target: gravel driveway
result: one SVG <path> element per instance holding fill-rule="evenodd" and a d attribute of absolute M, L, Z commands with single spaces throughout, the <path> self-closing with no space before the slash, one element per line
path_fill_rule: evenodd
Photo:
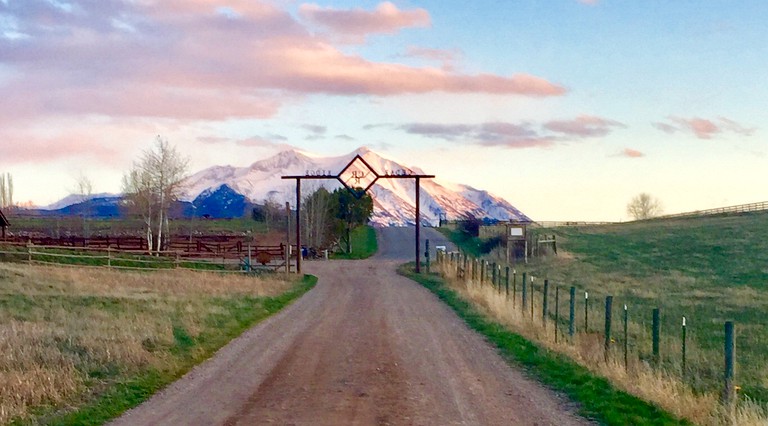
<path fill-rule="evenodd" d="M 427 290 L 395 273 L 396 266 L 414 256 L 413 228 L 390 228 L 379 231 L 380 251 L 374 258 L 362 261 L 305 262 L 306 271 L 319 277 L 317 286 L 286 309 L 249 330 L 181 379 L 113 423 L 119 425 L 171 424 L 176 425 L 253 425 L 257 424 L 308 425 L 560 425 L 588 423 L 575 415 L 572 404 L 508 366 L 494 349 Z M 423 229 L 432 247 L 448 243 L 432 229 Z"/>

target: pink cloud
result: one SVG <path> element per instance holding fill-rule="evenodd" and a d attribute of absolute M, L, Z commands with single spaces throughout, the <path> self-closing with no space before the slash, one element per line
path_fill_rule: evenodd
<path fill-rule="evenodd" d="M 0 48 L 0 57 L 12 73 L 3 89 L 5 97 L 14 101 L 0 104 L 0 115 L 9 119 L 36 118 L 49 115 L 96 115 L 134 117 L 157 117 L 181 120 L 223 120 L 229 118 L 266 118 L 274 116 L 287 96 L 311 93 L 388 96 L 437 92 L 478 93 L 540 97 L 564 95 L 566 89 L 543 78 L 522 73 L 505 76 L 484 73 L 466 74 L 449 70 L 370 61 L 358 55 L 344 53 L 320 36 L 314 36 L 287 12 L 263 1 L 241 0 L 160 0 L 128 3 L 108 1 L 80 4 L 80 14 L 66 14 L 48 3 L 14 3 L 11 11 L 20 21 L 19 31 L 29 35 L 28 40 L 4 41 Z M 305 8 L 321 20 L 332 22 L 340 16 L 350 16 L 355 28 L 384 32 L 429 23 L 428 14 L 420 9 L 402 11 L 389 3 L 381 3 L 375 11 L 345 11 Z"/>
<path fill-rule="evenodd" d="M 403 56 L 425 59 L 438 62 L 449 63 L 456 61 L 461 55 L 461 51 L 457 50 L 442 49 L 428 48 L 416 46 L 409 46 Z"/>
<path fill-rule="evenodd" d="M 544 128 L 553 132 L 560 133 L 569 136 L 581 138 L 590 137 L 600 137 L 605 136 L 611 132 L 614 128 L 623 128 L 627 126 L 617 121 L 605 119 L 600 117 L 587 115 L 583 115 L 570 120 L 556 120 L 550 121 L 544 124 Z"/>
<path fill-rule="evenodd" d="M 719 117 L 713 120 L 696 117 L 690 118 L 684 118 L 669 116 L 667 122 L 660 122 L 652 123 L 653 126 L 664 132 L 672 134 L 678 132 L 688 132 L 700 139 L 709 139 L 725 133 L 734 133 L 745 136 L 750 136 L 755 132 L 755 128 L 747 128 L 733 120 L 723 117 Z"/>
<path fill-rule="evenodd" d="M 619 155 L 620 156 L 631 158 L 640 158 L 645 156 L 645 154 L 637 150 L 629 148 L 625 148 Z"/>
<path fill-rule="evenodd" d="M 314 4 L 302 4 L 299 8 L 299 13 L 303 18 L 327 28 L 337 33 L 358 36 L 364 36 L 370 34 L 393 34 L 404 28 L 415 27 L 428 27 L 432 22 L 429 14 L 425 9 L 400 10 L 392 2 L 381 2 L 373 12 L 358 8 L 349 10 L 344 9 L 324 8 Z"/>
<path fill-rule="evenodd" d="M 113 160 L 116 153 L 116 149 L 91 133 L 83 131 L 78 131 L 56 136 L 38 136 L 18 133 L 4 134 L 0 135 L 3 142 L 2 154 L 0 158 L 0 164 L 10 165 L 22 163 L 38 164 L 42 162 L 64 158 L 77 158 L 81 159 L 85 156 L 104 162 Z"/>

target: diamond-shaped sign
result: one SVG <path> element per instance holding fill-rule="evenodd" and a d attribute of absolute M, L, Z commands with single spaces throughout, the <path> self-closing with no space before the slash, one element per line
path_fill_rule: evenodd
<path fill-rule="evenodd" d="M 367 162 L 358 154 L 339 174 L 338 178 L 347 189 L 349 189 L 356 198 L 361 198 L 370 187 L 375 183 L 379 176 Z"/>

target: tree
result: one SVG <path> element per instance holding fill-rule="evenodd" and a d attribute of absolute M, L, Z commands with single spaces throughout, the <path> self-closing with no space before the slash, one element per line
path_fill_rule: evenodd
<path fill-rule="evenodd" d="M 463 233 L 468 237 L 479 237 L 479 230 L 483 223 L 482 219 L 478 218 L 470 212 L 468 212 L 463 215 L 463 217 L 457 222 L 458 230 Z"/>
<path fill-rule="evenodd" d="M 643 220 L 658 216 L 662 213 L 662 207 L 660 201 L 656 198 L 647 193 L 640 193 L 629 202 L 627 206 L 627 213 L 636 220 Z"/>
<path fill-rule="evenodd" d="M 89 237 L 90 231 L 90 219 L 93 213 L 92 210 L 92 203 L 91 196 L 93 193 L 93 184 L 90 178 L 85 175 L 81 172 L 75 180 L 75 193 L 81 197 L 83 225 L 83 237 Z"/>
<path fill-rule="evenodd" d="M 181 156 L 179 152 L 165 139 L 158 136 L 154 148 L 144 152 L 141 158 L 123 178 L 123 190 L 126 195 L 127 202 L 141 215 L 147 228 L 146 233 L 149 249 L 159 251 L 165 246 L 164 231 L 167 239 L 168 231 L 168 212 L 172 203 L 177 200 L 181 193 L 188 163 L 188 159 Z M 153 223 L 157 230 L 155 236 L 152 229 Z"/>
<path fill-rule="evenodd" d="M 13 199 L 13 179 L 11 173 L 7 173 L 4 175 L 0 173 L 0 208 L 10 208 L 14 206 Z"/>
<path fill-rule="evenodd" d="M 140 216 L 145 226 L 145 236 L 147 243 L 148 250 L 152 251 L 154 238 L 153 239 L 152 223 L 153 215 L 156 204 L 154 196 L 152 178 L 151 174 L 138 163 L 134 163 L 133 167 L 123 178 L 122 190 L 124 194 L 126 205 L 129 211 Z"/>
<path fill-rule="evenodd" d="M 310 195 L 306 196 L 302 202 L 302 232 L 306 237 L 306 245 L 310 247 L 314 247 L 318 248 L 326 246 L 333 235 L 333 213 L 331 207 L 333 200 L 332 194 L 324 187 L 320 187 Z"/>
<path fill-rule="evenodd" d="M 336 233 L 346 244 L 346 252 L 350 254 L 351 248 L 350 233 L 353 228 L 367 223 L 373 210 L 373 201 L 370 195 L 366 193 L 358 199 L 347 188 L 338 188 L 332 194 L 332 211 L 336 220 Z M 356 191 L 363 191 L 360 187 Z"/>

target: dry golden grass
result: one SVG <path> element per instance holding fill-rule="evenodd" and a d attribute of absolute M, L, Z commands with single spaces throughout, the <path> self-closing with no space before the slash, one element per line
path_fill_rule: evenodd
<path fill-rule="evenodd" d="M 576 333 L 572 342 L 568 341 L 567 330 L 558 329 L 558 343 L 555 343 L 553 322 L 549 317 L 545 326 L 542 321 L 542 303 L 540 293 L 529 293 L 528 308 L 523 311 L 520 301 L 519 287 L 516 304 L 502 291 L 501 293 L 488 282 L 482 285 L 468 277 L 458 279 L 454 268 L 443 264 L 440 270 L 450 286 L 463 297 L 471 302 L 479 311 L 521 335 L 553 351 L 566 355 L 599 376 L 607 378 L 619 388 L 629 393 L 656 404 L 672 414 L 701 425 L 768 425 L 768 413 L 764 407 L 749 401 L 742 401 L 729 413 L 719 402 L 719 396 L 713 393 L 696 393 L 677 376 L 652 367 L 646 362 L 640 360 L 636 352 L 628 357 L 629 365 L 625 368 L 623 361 L 623 353 L 614 347 L 607 363 L 604 357 L 604 338 L 602 333 Z M 641 325 L 630 322 L 628 326 L 631 335 L 637 335 L 645 332 Z M 695 354 L 707 354 L 695 348 L 695 343 L 691 342 L 689 348 Z M 602 318 L 595 318 L 595 329 L 602 326 Z M 749 293 L 750 289 L 733 289 L 734 292 Z M 533 321 L 531 317 L 530 303 L 534 306 Z M 616 326 L 621 324 L 620 319 L 614 318 Z M 555 300 L 549 299 L 551 310 Z M 562 301 L 566 300 L 566 295 L 562 294 Z M 542 283 L 536 280 L 538 286 Z"/>
<path fill-rule="evenodd" d="M 174 327 L 181 327 L 194 338 L 206 327 L 205 321 L 212 315 L 223 313 L 222 305 L 214 301 L 247 296 L 273 296 L 287 291 L 294 283 L 279 276 L 272 278 L 261 278 L 186 271 L 160 272 L 121 272 L 105 270 L 31 266 L 0 263 L 0 387 L 0 425 L 14 418 L 27 416 L 33 407 L 58 405 L 78 400 L 99 384 L 100 377 L 126 375 L 144 368 L 169 369 L 175 362 L 167 349 L 174 345 Z"/>

